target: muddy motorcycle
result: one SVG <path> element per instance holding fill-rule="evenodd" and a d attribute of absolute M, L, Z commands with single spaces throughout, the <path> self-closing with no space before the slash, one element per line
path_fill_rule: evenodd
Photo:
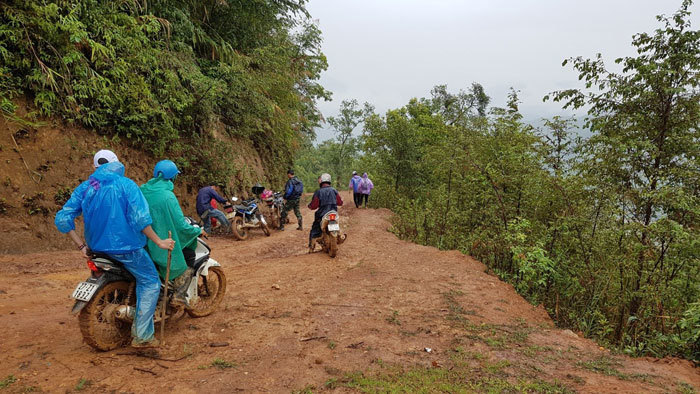
<path fill-rule="evenodd" d="M 324 215 L 321 221 L 322 236 L 311 239 L 311 243 L 309 253 L 313 252 L 316 244 L 321 245 L 323 251 L 329 254 L 331 258 L 336 257 L 338 250 L 338 246 L 346 240 L 348 234 L 341 234 L 337 211 L 333 210 Z"/>
<path fill-rule="evenodd" d="M 136 307 L 135 279 L 121 263 L 102 253 L 92 253 L 92 257 L 87 263 L 92 275 L 84 282 L 79 283 L 71 296 L 76 300 L 71 313 L 78 314 L 80 330 L 86 343 L 96 349 L 103 351 L 111 350 L 128 343 Z M 197 243 L 193 277 L 186 294 L 188 306 L 172 306 L 168 304 L 176 292 L 171 283 L 168 287 L 168 294 L 166 302 L 166 320 L 176 320 L 186 313 L 193 317 L 203 317 L 212 313 L 221 302 L 226 290 L 226 279 L 220 264 L 209 257 L 211 248 L 200 238 Z M 154 318 L 155 323 L 161 322 L 163 303 L 163 284 L 160 292 Z"/>
<path fill-rule="evenodd" d="M 240 205 L 234 204 L 238 201 L 238 197 L 231 197 L 232 204 L 225 206 L 227 220 L 230 220 L 233 236 L 239 240 L 245 240 L 248 236 L 248 229 L 256 228 L 260 227 L 266 236 L 270 236 L 270 231 L 266 220 L 264 216 L 261 212 L 254 197 L 243 201 Z"/>
<path fill-rule="evenodd" d="M 281 192 L 276 192 L 263 199 L 267 208 L 269 212 L 270 222 L 270 226 L 275 229 L 278 229 L 282 223 L 281 222 L 281 214 L 284 208 L 284 204 L 285 204 L 283 196 Z M 289 218 L 287 217 L 284 224 L 289 223 Z"/>

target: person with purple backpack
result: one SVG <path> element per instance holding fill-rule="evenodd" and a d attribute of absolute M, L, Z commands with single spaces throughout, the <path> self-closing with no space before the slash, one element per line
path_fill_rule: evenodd
<path fill-rule="evenodd" d="M 364 207 L 367 208 L 368 199 L 371 192 L 374 187 L 373 182 L 368 178 L 368 174 L 365 172 L 359 182 L 358 187 L 358 193 L 360 196 L 358 207 L 364 202 Z"/>

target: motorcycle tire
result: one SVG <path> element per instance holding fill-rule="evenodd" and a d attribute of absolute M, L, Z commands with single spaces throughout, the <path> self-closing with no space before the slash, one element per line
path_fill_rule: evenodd
<path fill-rule="evenodd" d="M 113 316 L 113 312 L 116 307 L 123 304 L 128 294 L 129 288 L 129 283 L 125 281 L 118 281 L 107 284 L 98 291 L 81 311 L 78 318 L 81 332 L 86 343 L 97 350 L 104 351 L 112 350 L 121 346 L 128 342 L 130 339 L 131 324 L 117 319 Z M 133 307 L 135 304 L 135 297 L 131 302 Z"/>
<path fill-rule="evenodd" d="M 210 315 L 220 304 L 226 292 L 226 277 L 221 267 L 210 267 L 206 279 L 206 283 L 204 275 L 199 277 L 198 290 L 198 298 L 196 302 L 185 310 L 192 317 L 202 317 Z"/>
<path fill-rule="evenodd" d="M 271 234 L 271 233 L 267 224 L 261 222 L 260 226 L 262 230 L 266 236 L 270 236 Z"/>
<path fill-rule="evenodd" d="M 244 226 L 245 224 L 244 219 L 240 216 L 235 216 L 231 224 L 232 232 L 235 238 L 239 240 L 243 240 L 247 239 L 248 235 L 248 231 Z"/>
<path fill-rule="evenodd" d="M 273 213 L 272 223 L 271 223 L 273 228 L 278 229 L 279 229 L 282 223 L 281 218 L 281 214 L 279 209 L 275 209 Z"/>
<path fill-rule="evenodd" d="M 328 239 L 329 243 L 328 248 L 328 253 L 331 258 L 335 258 L 337 254 L 338 248 L 337 237 L 332 235 L 329 235 Z"/>

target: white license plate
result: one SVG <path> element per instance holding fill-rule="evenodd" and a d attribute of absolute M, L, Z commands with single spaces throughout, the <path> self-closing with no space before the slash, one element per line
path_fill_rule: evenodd
<path fill-rule="evenodd" d="M 98 288 L 97 284 L 86 282 L 80 282 L 72 294 L 71 297 L 78 300 L 85 301 L 89 301 L 94 294 Z"/>
<path fill-rule="evenodd" d="M 337 223 L 329 223 L 328 228 L 329 231 L 339 231 L 340 229 L 339 224 Z"/>

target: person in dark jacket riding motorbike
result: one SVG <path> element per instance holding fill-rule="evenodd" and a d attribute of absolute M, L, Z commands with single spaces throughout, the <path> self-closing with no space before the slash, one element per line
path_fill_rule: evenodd
<path fill-rule="evenodd" d="M 230 224 L 223 212 L 212 207 L 211 203 L 212 198 L 222 204 L 227 202 L 226 199 L 218 194 L 218 186 L 214 185 L 201 188 L 198 192 L 196 203 L 196 209 L 198 214 L 204 223 L 204 231 L 209 234 L 212 226 L 211 222 L 212 216 L 223 225 L 230 228 Z"/>
<path fill-rule="evenodd" d="M 288 180 L 285 186 L 285 193 L 283 197 L 286 200 L 282 210 L 279 230 L 283 231 L 287 216 L 289 211 L 293 209 L 298 222 L 297 230 L 302 230 L 302 215 L 299 206 L 299 202 L 303 192 L 303 183 L 295 175 L 294 170 L 290 169 L 287 172 Z"/>
<path fill-rule="evenodd" d="M 153 318 L 161 285 L 154 263 L 144 248 L 147 237 L 160 248 L 173 250 L 175 243 L 171 238 L 161 239 L 153 230 L 151 226 L 152 220 L 146 200 L 137 185 L 131 179 L 124 177 L 124 167 L 113 152 L 102 149 L 94 157 L 95 172 L 74 190 L 70 198 L 56 215 L 54 223 L 60 232 L 67 233 L 76 244 L 84 257 L 89 258 L 88 250 L 103 253 L 120 262 L 135 277 L 137 302 L 135 318 L 132 327 L 133 347 L 154 347 L 159 345 L 159 341 L 154 338 L 154 325 Z M 84 223 L 85 244 L 75 230 L 75 219 L 82 214 Z"/>
<path fill-rule="evenodd" d="M 324 215 L 331 210 L 336 210 L 337 212 L 338 207 L 343 205 L 342 199 L 337 191 L 331 185 L 331 178 L 330 174 L 325 173 L 320 176 L 319 180 L 320 188 L 313 194 L 312 201 L 308 204 L 308 208 L 312 210 L 316 210 L 313 224 L 309 236 L 309 248 L 311 248 L 313 238 L 322 236 L 321 222 Z"/>
<path fill-rule="evenodd" d="M 207 234 L 203 229 L 190 225 L 186 220 L 176 196 L 173 192 L 174 187 L 173 182 L 180 172 L 175 163 L 169 160 L 162 160 L 155 165 L 152 178 L 140 188 L 149 205 L 149 210 L 153 221 L 152 226 L 155 232 L 161 237 L 167 236 L 169 231 L 172 232 L 172 237 L 179 247 L 172 251 L 170 278 L 173 282 L 176 290 L 175 296 L 170 303 L 178 305 L 187 305 L 186 296 L 187 289 L 193 276 L 193 269 L 198 236 Z M 166 274 L 168 254 L 149 241 L 147 245 L 147 250 L 157 267 L 161 277 L 165 278 Z"/>

